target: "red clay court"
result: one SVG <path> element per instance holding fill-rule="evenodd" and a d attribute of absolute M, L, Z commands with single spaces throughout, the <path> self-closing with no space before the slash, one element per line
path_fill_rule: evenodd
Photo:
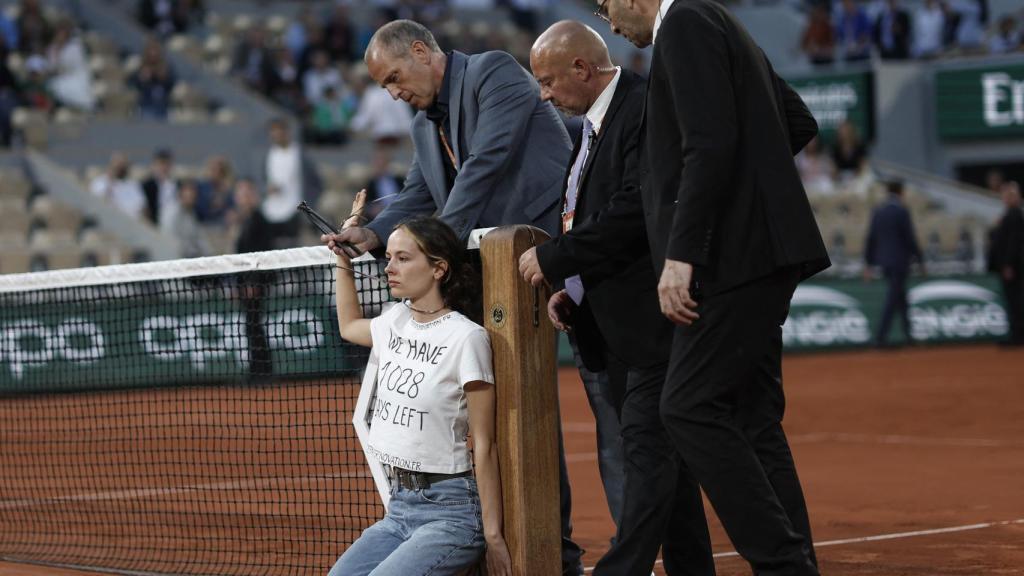
<path fill-rule="evenodd" d="M 822 573 L 831 576 L 979 576 L 1024 574 L 1024 350 L 1003 350 L 992 345 L 787 356 L 785 365 L 788 405 L 786 426 L 806 492 Z M 591 567 L 606 547 L 612 530 L 598 479 L 593 428 L 583 390 L 574 369 L 560 370 L 560 389 L 574 495 L 575 537 L 588 551 L 585 562 Z M 726 536 L 709 510 L 719 576 L 749 575 L 747 564 L 735 556 Z M 81 572 L 9 563 L 0 565 L 0 576 L 89 574 Z"/>

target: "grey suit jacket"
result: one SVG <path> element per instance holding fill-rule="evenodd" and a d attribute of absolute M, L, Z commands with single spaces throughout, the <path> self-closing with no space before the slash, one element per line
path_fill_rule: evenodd
<path fill-rule="evenodd" d="M 414 158 L 399 196 L 367 226 L 385 244 L 394 226 L 409 216 L 437 214 L 465 241 L 474 228 L 516 224 L 534 225 L 553 235 L 557 231 L 565 170 L 571 151 L 571 143 L 562 121 L 551 104 L 540 101 L 539 89 L 533 78 L 507 53 L 495 51 L 470 56 L 454 51 L 451 62 L 449 114 L 453 133 L 452 146 L 458 171 L 453 188 L 447 188 L 442 155 L 446 154 L 440 142 L 436 127 L 421 110 L 413 119 L 412 136 L 415 148 Z"/>

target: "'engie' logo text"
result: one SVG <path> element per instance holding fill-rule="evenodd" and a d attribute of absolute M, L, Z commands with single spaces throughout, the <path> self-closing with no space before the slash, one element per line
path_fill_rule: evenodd
<path fill-rule="evenodd" d="M 103 333 L 97 325 L 90 321 L 78 318 L 71 318 L 55 326 L 47 326 L 35 320 L 26 319 L 17 321 L 3 327 L 0 337 L 0 362 L 6 362 L 14 379 L 20 379 L 27 368 L 43 366 L 59 359 L 70 362 L 88 364 L 94 363 L 104 356 L 105 348 Z"/>
<path fill-rule="evenodd" d="M 870 333 L 868 320 L 861 310 L 859 302 L 847 294 L 834 289 L 811 285 L 802 285 L 797 288 L 791 301 L 790 313 L 783 327 L 783 341 L 786 346 L 818 346 L 864 344 L 870 340 Z"/>
<path fill-rule="evenodd" d="M 960 281 L 931 281 L 917 286 L 909 292 L 911 327 L 913 337 L 918 340 L 974 338 L 1002 336 L 1008 332 L 1008 324 L 1005 310 L 994 292 L 978 285 Z"/>

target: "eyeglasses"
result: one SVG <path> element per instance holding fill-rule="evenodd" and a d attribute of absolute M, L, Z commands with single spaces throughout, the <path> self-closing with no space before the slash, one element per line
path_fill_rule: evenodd
<path fill-rule="evenodd" d="M 606 22 L 610 24 L 611 22 L 608 12 L 607 7 L 609 0 L 602 0 L 599 5 L 597 9 L 593 14 Z"/>

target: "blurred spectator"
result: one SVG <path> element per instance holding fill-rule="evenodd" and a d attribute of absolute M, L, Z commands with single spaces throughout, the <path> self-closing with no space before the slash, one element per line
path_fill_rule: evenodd
<path fill-rule="evenodd" d="M 25 56 L 44 53 L 50 43 L 52 31 L 49 23 L 43 14 L 38 0 L 22 0 L 20 4 L 19 13 L 17 20 L 18 50 Z"/>
<path fill-rule="evenodd" d="M 139 94 L 139 107 L 141 116 L 161 120 L 166 119 L 170 106 L 171 96 L 176 80 L 172 70 L 166 59 L 160 43 L 152 38 L 146 45 L 142 55 L 140 65 L 132 79 L 132 83 Z"/>
<path fill-rule="evenodd" d="M 943 14 L 942 47 L 944 51 L 956 48 L 957 34 L 960 24 L 961 16 L 951 5 L 949 0 L 939 0 L 939 6 Z"/>
<path fill-rule="evenodd" d="M 297 65 L 291 52 L 287 48 L 281 47 L 274 51 L 275 63 L 275 71 L 277 83 L 271 95 L 274 100 L 283 106 L 291 110 L 300 110 L 303 99 L 302 92 L 299 86 Z"/>
<path fill-rule="evenodd" d="M 834 179 L 835 168 L 830 158 L 822 151 L 820 139 L 816 135 L 798 155 L 795 160 L 803 183 L 807 192 L 812 194 L 827 195 L 833 194 L 836 190 Z"/>
<path fill-rule="evenodd" d="M 273 225 L 275 238 L 285 241 L 295 238 L 298 232 L 296 217 L 298 204 L 304 200 L 314 205 L 319 196 L 321 183 L 314 165 L 306 156 L 292 136 L 288 123 L 283 118 L 270 121 L 269 130 L 271 145 L 266 155 L 264 164 L 266 188 L 267 193 L 262 205 L 263 216 Z"/>
<path fill-rule="evenodd" d="M 801 48 L 808 57 L 811 63 L 817 65 L 825 65 L 830 64 L 834 61 L 835 45 L 835 35 L 829 15 L 827 4 L 818 1 L 812 8 L 801 42 Z"/>
<path fill-rule="evenodd" d="M 996 168 L 992 168 L 985 173 L 985 187 L 994 194 L 1001 195 L 1003 185 L 1006 181 L 1004 173 L 1000 170 Z"/>
<path fill-rule="evenodd" d="M 307 46 L 308 40 L 307 29 L 318 25 L 316 18 L 313 15 L 309 4 L 303 4 L 297 17 L 289 23 L 284 33 L 283 41 L 284 45 L 290 52 L 293 59 L 297 61 Z"/>
<path fill-rule="evenodd" d="M 865 279 L 871 279 L 871 267 L 880 267 L 888 286 L 886 299 L 876 338 L 876 346 L 886 347 L 893 314 L 899 314 L 907 342 L 912 340 L 906 284 L 912 260 L 923 264 L 922 252 L 918 245 L 910 212 L 902 203 L 903 183 L 897 180 L 887 184 L 889 197 L 872 215 L 864 251 L 866 260 Z"/>
<path fill-rule="evenodd" d="M 832 159 L 839 179 L 847 179 L 857 175 L 867 166 L 867 151 L 854 125 L 849 120 L 845 120 L 837 127 L 836 140 L 833 146 Z"/>
<path fill-rule="evenodd" d="M 17 50 L 18 44 L 18 28 L 16 22 L 7 17 L 7 16 L 4 12 L 0 11 L 0 34 L 3 38 L 5 45 L 8 50 Z"/>
<path fill-rule="evenodd" d="M 235 185 L 234 202 L 238 212 L 235 252 L 239 254 L 272 250 L 274 246 L 271 225 L 266 219 L 260 209 L 261 201 L 259 192 L 254 181 L 248 178 L 240 178 Z"/>
<path fill-rule="evenodd" d="M 370 221 L 388 205 L 396 199 L 404 184 L 404 178 L 392 172 L 390 167 L 393 145 L 378 144 L 375 149 L 372 166 L 373 170 L 372 176 L 365 186 L 367 194 L 367 205 L 364 213 Z"/>
<path fill-rule="evenodd" d="M 346 132 L 351 118 L 354 112 L 355 105 L 351 98 L 343 97 L 339 91 L 333 86 L 328 86 L 323 97 L 314 107 L 311 118 L 312 141 L 319 144 L 343 145 L 347 140 Z"/>
<path fill-rule="evenodd" d="M 915 56 L 921 58 L 931 58 L 939 55 L 943 49 L 943 39 L 946 23 L 944 11 L 937 0 L 925 0 L 923 5 L 915 12 L 912 28 L 914 41 L 912 50 Z"/>
<path fill-rule="evenodd" d="M 275 57 L 271 49 L 267 46 L 265 32 L 261 26 L 253 26 L 246 33 L 245 41 L 238 46 L 235 52 L 232 65 L 232 73 L 240 77 L 251 88 L 261 93 L 269 95 L 273 93 L 279 80 L 275 66 Z"/>
<path fill-rule="evenodd" d="M 95 98 L 92 91 L 92 77 L 85 51 L 84 45 L 79 36 L 75 34 L 74 23 L 69 19 L 62 19 L 58 24 L 47 52 L 51 76 L 49 83 L 50 90 L 57 100 L 63 105 L 85 111 L 92 111 L 95 106 Z"/>
<path fill-rule="evenodd" d="M 90 189 L 93 194 L 111 203 L 125 213 L 141 221 L 146 211 L 146 199 L 139 184 L 133 180 L 129 179 L 130 166 L 127 157 L 121 153 L 113 153 L 106 172 L 96 177 L 90 184 Z"/>
<path fill-rule="evenodd" d="M 899 0 L 887 0 L 885 7 L 879 14 L 876 20 L 874 34 L 875 43 L 879 50 L 882 59 L 902 60 L 910 57 L 910 46 L 911 30 L 909 14 L 899 6 Z"/>
<path fill-rule="evenodd" d="M 990 237 L 989 260 L 988 267 L 1000 277 L 1007 303 L 1007 315 L 1010 327 L 1010 333 L 1006 344 L 1016 346 L 1024 345 L 1024 214 L 1021 210 L 1021 192 L 1019 186 L 1015 181 L 1003 183 L 1001 193 L 1006 210 Z"/>
<path fill-rule="evenodd" d="M 212 224 L 222 224 L 232 219 L 234 207 L 234 181 L 232 168 L 230 163 L 225 156 L 214 156 L 208 160 L 205 169 L 205 178 L 198 183 L 198 197 L 196 205 L 197 216 L 201 222 Z"/>
<path fill-rule="evenodd" d="M 50 112 L 55 106 L 54 100 L 49 88 L 47 77 L 48 64 L 45 58 L 37 54 L 28 58 L 25 63 L 25 67 L 27 75 L 21 89 L 23 102 L 32 109 L 46 112 Z"/>
<path fill-rule="evenodd" d="M 1010 15 L 1005 15 L 999 21 L 995 31 L 989 40 L 988 45 L 989 51 L 996 54 L 1001 54 L 1016 51 L 1021 45 L 1021 38 L 1020 33 L 1017 29 L 1017 24 L 1015 19 Z"/>
<path fill-rule="evenodd" d="M 326 51 L 327 47 L 324 38 L 323 28 L 317 26 L 312 28 L 307 28 L 307 45 L 298 58 L 298 70 L 300 77 L 304 77 L 306 72 L 313 67 L 315 54 L 319 51 Z"/>
<path fill-rule="evenodd" d="M 203 3 L 199 0 L 140 0 L 138 7 L 138 19 L 141 24 L 162 38 L 185 32 L 202 22 L 205 11 Z"/>
<path fill-rule="evenodd" d="M 173 218 L 178 206 L 178 184 L 172 176 L 174 160 L 172 151 L 166 149 L 159 149 L 154 154 L 152 162 L 150 176 L 143 181 L 142 186 L 146 201 L 147 215 L 150 221 L 163 227 Z"/>
<path fill-rule="evenodd" d="M 551 0 L 506 0 L 512 15 L 512 20 L 517 27 L 535 37 L 539 32 L 539 20 L 543 13 L 551 4 Z"/>
<path fill-rule="evenodd" d="M 396 142 L 403 141 L 408 138 L 413 116 L 412 111 L 408 104 L 403 101 L 392 98 L 388 91 L 381 87 L 369 82 L 364 78 L 360 81 L 366 86 L 362 94 L 357 112 L 350 125 L 351 130 L 367 134 L 375 140 L 382 141 Z"/>
<path fill-rule="evenodd" d="M 951 10 L 957 13 L 958 19 L 954 42 L 962 50 L 975 50 L 982 45 L 984 34 L 982 15 L 984 8 L 982 4 L 983 0 L 947 0 Z"/>
<path fill-rule="evenodd" d="M 871 24 L 865 11 L 853 0 L 842 0 L 842 7 L 836 21 L 836 38 L 838 47 L 846 61 L 856 61 L 865 60 L 870 57 L 871 37 Z"/>
<path fill-rule="evenodd" d="M 7 61 L 9 54 L 9 50 L 5 37 L 0 37 L 0 146 L 10 147 L 13 133 L 11 118 L 14 110 L 19 104 L 21 97 L 19 83 L 8 66 Z"/>
<path fill-rule="evenodd" d="M 334 88 L 337 94 L 344 94 L 344 83 L 337 67 L 331 65 L 328 53 L 324 50 L 316 50 L 312 57 L 312 66 L 305 74 L 303 78 L 303 93 L 308 106 L 316 106 L 323 98 L 327 88 Z"/>
<path fill-rule="evenodd" d="M 161 229 L 176 239 L 179 245 L 179 255 L 184 258 L 193 258 L 211 255 L 213 251 L 197 218 L 195 211 L 198 194 L 197 183 L 193 180 L 184 180 L 177 188 L 176 208 L 170 212 L 171 216 L 161 221 Z"/>
<path fill-rule="evenodd" d="M 355 30 L 353 25 L 350 21 L 348 7 L 342 4 L 335 4 L 331 17 L 324 30 L 325 46 L 330 58 L 335 62 L 350 62 L 354 60 L 355 38 Z"/>

